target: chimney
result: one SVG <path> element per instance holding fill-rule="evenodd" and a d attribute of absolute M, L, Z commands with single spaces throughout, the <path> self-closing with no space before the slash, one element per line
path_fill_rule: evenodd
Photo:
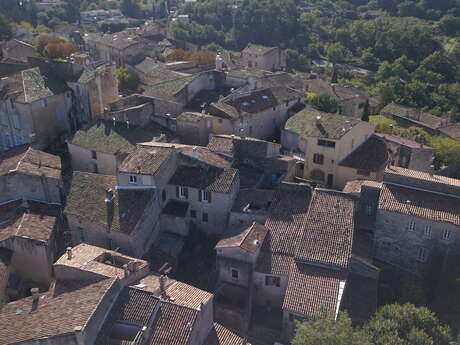
<path fill-rule="evenodd" d="M 124 264 L 123 267 L 124 274 L 124 278 L 127 278 L 129 276 L 130 272 L 128 268 L 128 264 Z"/>
<path fill-rule="evenodd" d="M 37 309 L 39 301 L 39 289 L 37 288 L 31 288 L 32 302 L 32 307 L 31 311 L 35 311 Z"/>
<path fill-rule="evenodd" d="M 159 282 L 160 284 L 159 289 L 160 287 L 160 292 L 161 296 L 166 297 L 166 290 L 167 276 L 165 274 L 161 274 Z"/>
<path fill-rule="evenodd" d="M 194 146 L 192 149 L 192 157 L 196 159 L 198 158 L 198 150 L 197 146 Z"/>
<path fill-rule="evenodd" d="M 67 258 L 68 260 L 72 260 L 72 247 L 67 247 L 66 252 L 67 254 Z"/>
<path fill-rule="evenodd" d="M 111 203 L 113 200 L 114 196 L 113 191 L 112 189 L 108 189 L 106 192 L 106 197 L 105 202 L 107 203 Z"/>

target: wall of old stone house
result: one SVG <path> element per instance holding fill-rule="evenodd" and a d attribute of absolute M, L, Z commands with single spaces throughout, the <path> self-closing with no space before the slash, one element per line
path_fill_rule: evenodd
<path fill-rule="evenodd" d="M 200 202 L 198 196 L 199 190 L 194 188 L 188 188 L 188 200 L 183 200 L 189 203 L 190 207 L 189 210 L 196 210 L 196 218 L 191 218 L 190 222 L 195 224 L 198 231 L 201 231 L 218 235 L 223 233 L 228 222 L 229 215 L 236 193 L 234 192 L 226 194 L 212 192 L 212 198 L 211 203 Z M 178 200 L 182 200 L 176 197 L 176 185 L 168 185 L 166 189 L 169 198 Z M 204 222 L 202 217 L 204 212 L 208 214 L 208 221 Z"/>
<path fill-rule="evenodd" d="M 334 177 L 333 187 L 339 187 L 336 181 L 339 174 L 338 170 L 340 166 L 337 164 L 362 143 L 370 137 L 373 132 L 375 126 L 366 122 L 361 122 L 355 126 L 338 140 L 337 139 L 335 148 L 327 147 L 318 145 L 318 138 L 314 137 L 310 137 L 306 138 L 306 145 L 308 149 L 305 155 L 304 172 L 304 178 L 310 179 L 313 170 L 319 170 L 323 172 L 325 177 L 325 183 L 328 174 L 332 174 Z M 314 154 L 324 154 L 324 160 L 323 164 L 317 164 L 313 162 L 313 158 Z"/>
<path fill-rule="evenodd" d="M 421 171 L 426 172 L 432 172 L 433 170 L 432 166 L 434 157 L 434 153 L 433 149 L 421 148 L 413 148 L 409 151 L 411 151 L 408 169 Z"/>
<path fill-rule="evenodd" d="M 85 148 L 81 147 L 68 143 L 68 148 L 70 155 L 71 159 L 71 163 L 73 170 L 80 171 L 90 172 L 92 173 L 96 172 L 96 167 L 98 173 L 108 175 L 116 175 L 117 170 L 119 162 L 116 156 L 114 155 L 100 152 L 96 152 L 96 159 L 92 159 L 92 151 Z"/>
<path fill-rule="evenodd" d="M 234 77 L 230 76 L 232 75 L 227 74 L 225 82 L 225 86 L 229 87 L 238 88 L 242 87 L 248 84 L 248 80 Z"/>
<path fill-rule="evenodd" d="M 47 288 L 52 280 L 52 258 L 54 253 L 51 253 L 50 247 L 46 242 L 33 240 L 29 238 L 14 237 L 2 242 L 1 246 L 5 248 L 10 249 L 13 253 L 10 264 L 13 271 L 17 273 L 26 280 L 36 283 L 42 287 Z"/>
<path fill-rule="evenodd" d="M 72 89 L 75 99 L 78 115 L 78 117 L 81 122 L 81 124 L 89 122 L 92 118 L 91 113 L 90 98 L 88 92 L 87 84 L 74 83 L 68 82 L 67 84 L 70 89 Z"/>
<path fill-rule="evenodd" d="M 440 222 L 418 217 L 382 210 L 378 210 L 375 229 L 374 244 L 374 252 L 375 258 L 391 264 L 401 269 L 417 274 L 422 274 L 427 265 L 418 260 L 418 254 L 421 247 L 425 248 L 430 253 L 435 247 L 439 248 L 442 254 L 446 254 L 448 251 L 452 254 L 459 251 L 460 235 L 459 236 L 460 227 L 454 225 L 446 222 Z M 443 230 L 450 230 L 451 234 L 450 241 L 442 240 Z M 428 239 L 425 235 L 426 226 L 431 226 L 432 237 Z M 415 221 L 415 231 L 409 231 L 408 228 L 410 221 Z"/>
<path fill-rule="evenodd" d="M 214 313 L 213 302 L 213 298 L 211 298 L 206 304 L 202 304 L 200 308 L 201 308 L 197 316 L 197 320 L 195 322 L 192 333 L 190 337 L 189 345 L 201 345 L 205 343 L 205 340 L 213 326 Z"/>
<path fill-rule="evenodd" d="M 254 283 L 254 300 L 256 304 L 263 306 L 282 307 L 285 294 L 287 288 L 288 280 L 287 276 L 273 275 L 269 275 L 264 273 L 258 272 L 254 272 L 253 285 Z M 268 286 L 264 283 L 267 276 L 272 277 L 280 277 L 280 286 L 272 285 Z"/>
<path fill-rule="evenodd" d="M 268 71 L 275 70 L 279 70 L 286 66 L 285 59 L 282 52 L 281 53 L 278 47 L 270 52 L 264 55 L 253 54 L 243 53 L 242 56 L 242 61 L 244 65 L 250 68 L 255 68 Z"/>
<path fill-rule="evenodd" d="M 2 202 L 24 198 L 28 200 L 32 200 L 60 204 L 61 202 L 61 193 L 62 181 L 51 178 L 44 177 L 33 175 L 27 175 L 19 173 L 11 173 L 0 177 L 0 202 Z"/>
<path fill-rule="evenodd" d="M 302 138 L 297 134 L 284 129 L 281 132 L 281 143 L 282 147 L 291 151 L 297 152 L 299 151 L 304 153 L 307 152 L 307 140 L 306 140 Z"/>
<path fill-rule="evenodd" d="M 114 102 L 119 99 L 118 86 L 118 79 L 116 73 L 116 68 L 115 64 L 112 64 L 100 67 L 96 72 L 97 77 L 101 80 L 100 82 L 102 93 L 101 95 L 103 107 L 107 107 L 110 103 Z"/>
<path fill-rule="evenodd" d="M 31 134 L 35 132 L 34 125 L 34 120 L 30 113 L 30 108 L 28 104 L 18 103 L 11 103 L 10 99 L 0 101 L 0 151 L 6 150 L 10 147 L 31 142 Z M 15 119 L 19 120 L 15 123 Z M 8 141 L 10 142 L 8 147 Z"/>
<path fill-rule="evenodd" d="M 233 121 L 227 119 L 223 119 L 219 117 L 213 115 L 212 120 L 212 133 L 217 135 L 218 134 L 239 134 L 238 129 L 239 131 L 239 126 L 238 128 L 239 123 L 237 120 Z"/>
<path fill-rule="evenodd" d="M 67 215 L 69 229 L 72 240 L 72 245 L 75 246 L 81 243 L 86 243 L 103 248 L 113 250 L 118 247 L 123 254 L 131 255 L 132 249 L 131 236 L 115 231 L 108 232 L 105 226 L 97 224 L 90 223 L 84 220 L 78 220 L 75 216 Z"/>
<path fill-rule="evenodd" d="M 361 118 L 364 109 L 364 105 L 366 101 L 366 97 L 357 97 L 350 99 L 341 101 L 340 104 L 341 114 L 348 116 L 359 118 Z"/>
<path fill-rule="evenodd" d="M 66 334 L 61 334 L 56 336 L 43 338 L 34 339 L 27 341 L 21 343 L 21 344 L 26 345 L 82 345 L 77 342 L 76 334 L 72 333 L 68 333 Z"/>
<path fill-rule="evenodd" d="M 122 110 L 109 112 L 104 115 L 108 120 L 112 120 L 114 118 L 120 122 L 124 122 L 129 121 L 129 125 L 143 126 L 147 125 L 151 120 L 153 116 L 154 112 L 154 107 L 153 103 L 146 103 L 139 105 L 133 106 Z"/>
<path fill-rule="evenodd" d="M 235 259 L 225 256 L 221 256 L 218 254 L 216 259 L 218 275 L 218 281 L 223 282 L 230 283 L 235 285 L 249 288 L 250 281 L 252 273 L 252 264 L 241 260 Z M 232 270 L 238 270 L 238 278 L 232 278 Z"/>
<path fill-rule="evenodd" d="M 212 131 L 213 121 L 212 117 L 207 116 L 196 122 L 185 121 L 177 120 L 177 133 L 181 139 L 181 143 L 187 144 L 194 145 L 206 146 L 209 140 L 209 135 Z"/>
<path fill-rule="evenodd" d="M 257 222 L 261 224 L 264 224 L 268 216 L 268 214 L 257 214 L 253 213 L 235 212 L 231 212 L 230 215 L 229 221 L 229 225 L 233 225 L 247 223 Z"/>
<path fill-rule="evenodd" d="M 172 118 L 173 117 L 177 116 L 182 113 L 184 105 L 173 101 L 161 99 L 153 97 L 152 97 L 154 100 L 154 104 L 155 116 L 162 116 L 166 114 L 171 114 Z M 163 127 L 168 127 L 165 123 Z"/>
<path fill-rule="evenodd" d="M 381 172 L 370 172 L 368 176 L 358 174 L 358 170 L 357 169 L 341 166 L 337 166 L 334 177 L 334 187 L 335 187 L 341 190 L 345 186 L 347 182 L 355 180 L 361 180 L 382 181 L 383 177 L 383 172 L 385 168 L 384 166 Z"/>
<path fill-rule="evenodd" d="M 160 214 L 162 209 L 161 206 L 160 195 L 156 192 L 153 198 L 146 207 L 143 214 L 139 220 L 135 229 L 131 234 L 131 250 L 130 255 L 136 257 L 143 257 L 144 255 L 150 248 L 159 235 L 160 231 Z"/>

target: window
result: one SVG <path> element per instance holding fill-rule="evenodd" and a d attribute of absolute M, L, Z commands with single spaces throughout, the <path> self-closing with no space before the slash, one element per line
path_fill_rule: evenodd
<path fill-rule="evenodd" d="M 202 217 L 202 221 L 204 222 L 208 222 L 208 213 L 203 212 Z"/>
<path fill-rule="evenodd" d="M 129 183 L 132 184 L 137 184 L 137 176 L 135 175 L 129 175 Z"/>
<path fill-rule="evenodd" d="M 280 279 L 279 277 L 271 276 L 265 276 L 265 285 L 268 286 L 275 286 L 279 287 L 280 285 Z"/>
<path fill-rule="evenodd" d="M 43 107 L 47 107 L 48 105 L 47 99 L 43 99 L 42 101 L 42 105 Z"/>
<path fill-rule="evenodd" d="M 317 144 L 320 146 L 328 147 L 333 148 L 335 148 L 336 143 L 333 141 L 326 140 L 320 139 L 319 138 Z"/>
<path fill-rule="evenodd" d="M 239 276 L 239 271 L 237 269 L 233 269 L 232 267 L 231 272 L 231 274 L 232 278 L 238 280 Z"/>
<path fill-rule="evenodd" d="M 166 191 L 164 188 L 162 191 L 162 201 L 166 201 L 167 196 Z"/>
<path fill-rule="evenodd" d="M 414 221 L 410 221 L 409 225 L 408 226 L 408 231 L 415 231 L 416 228 L 415 223 Z"/>
<path fill-rule="evenodd" d="M 222 119 L 218 119 L 218 123 L 222 123 L 224 121 Z"/>
<path fill-rule="evenodd" d="M 211 201 L 211 192 L 206 191 L 202 190 L 200 190 L 199 195 L 199 201 L 207 203 L 210 203 Z"/>
<path fill-rule="evenodd" d="M 432 231 L 431 226 L 427 225 L 428 226 L 425 226 L 424 234 L 425 238 L 430 239 L 432 238 Z"/>
<path fill-rule="evenodd" d="M 190 217 L 192 218 L 196 218 L 196 210 L 191 210 L 190 213 Z"/>
<path fill-rule="evenodd" d="M 418 251 L 418 256 L 417 260 L 421 262 L 426 262 L 427 258 L 427 252 L 426 248 L 420 247 Z"/>
<path fill-rule="evenodd" d="M 91 151 L 92 155 L 92 159 L 97 159 L 97 152 L 95 151 Z"/>
<path fill-rule="evenodd" d="M 450 240 L 451 236 L 451 230 L 445 229 L 443 232 L 442 239 L 446 241 Z"/>
<path fill-rule="evenodd" d="M 314 154 L 313 157 L 313 162 L 317 164 L 323 164 L 324 162 L 324 155 L 320 154 Z"/>
<path fill-rule="evenodd" d="M 370 172 L 366 170 L 360 169 L 358 169 L 357 172 L 358 175 L 365 176 L 370 176 Z"/>
<path fill-rule="evenodd" d="M 180 199 L 188 199 L 188 188 L 186 187 L 179 186 L 177 187 L 176 188 L 176 197 Z"/>

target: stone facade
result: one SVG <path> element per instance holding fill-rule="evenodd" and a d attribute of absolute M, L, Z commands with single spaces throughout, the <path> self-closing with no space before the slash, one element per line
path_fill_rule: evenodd
<path fill-rule="evenodd" d="M 284 52 L 280 48 L 276 47 L 269 47 L 257 46 L 252 44 L 248 44 L 248 45 L 242 52 L 241 57 L 241 61 L 244 67 L 253 68 L 270 71 L 277 71 L 286 68 L 286 56 Z"/>

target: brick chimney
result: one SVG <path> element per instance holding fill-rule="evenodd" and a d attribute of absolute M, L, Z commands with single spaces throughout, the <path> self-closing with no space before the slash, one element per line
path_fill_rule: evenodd
<path fill-rule="evenodd" d="M 32 306 L 31 311 L 35 311 L 38 307 L 39 301 L 39 289 L 37 288 L 31 288 L 32 302 Z"/>
<path fill-rule="evenodd" d="M 72 247 L 67 247 L 66 252 L 67 254 L 67 258 L 68 260 L 72 260 Z"/>
<path fill-rule="evenodd" d="M 160 289 L 160 293 L 162 297 L 166 298 L 166 288 L 167 276 L 163 274 L 163 275 L 160 276 L 159 281 Z"/>

